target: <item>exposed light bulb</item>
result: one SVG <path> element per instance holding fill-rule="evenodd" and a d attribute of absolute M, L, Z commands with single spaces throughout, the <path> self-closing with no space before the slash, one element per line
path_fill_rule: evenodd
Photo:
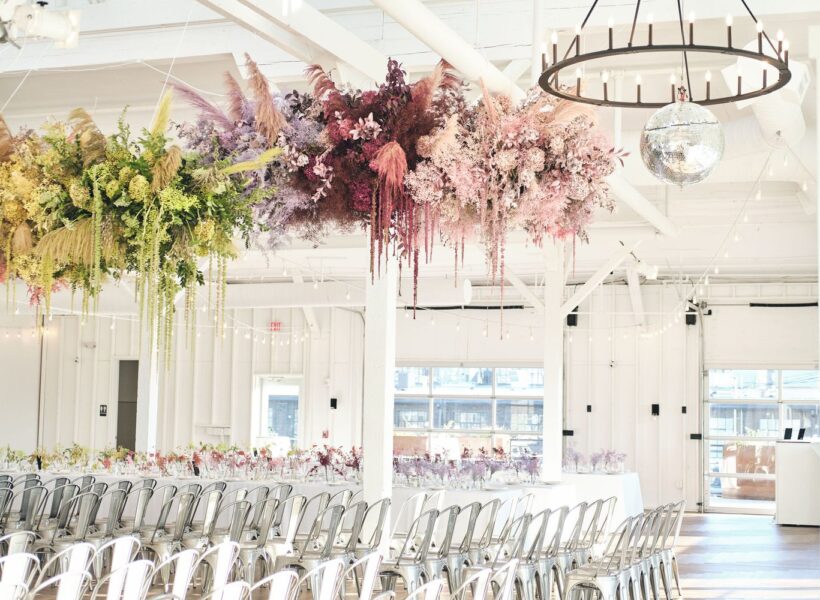
<path fill-rule="evenodd" d="M 652 25 L 654 21 L 654 17 L 652 13 L 649 13 L 647 16 L 647 23 L 651 25 Z"/>
<path fill-rule="evenodd" d="M 719 274 L 719 266 L 716 265 L 714 268 L 714 274 Z"/>
<path fill-rule="evenodd" d="M 345 295 L 345 299 L 348 300 L 351 298 L 350 291 L 348 290 Z"/>
<path fill-rule="evenodd" d="M 637 74 L 635 78 L 635 81 L 637 85 L 641 85 L 642 81 L 642 78 L 640 74 Z"/>
<path fill-rule="evenodd" d="M 808 183 L 805 181 L 804 180 L 801 186 L 802 191 L 807 192 L 808 190 Z"/>
<path fill-rule="evenodd" d="M 755 200 L 757 201 L 761 200 L 762 196 L 762 193 L 760 188 L 759 187 L 756 191 L 755 196 Z"/>
<path fill-rule="evenodd" d="M 674 74 L 670 74 L 670 76 L 669 80 L 671 85 L 675 85 L 676 81 L 676 77 Z"/>
<path fill-rule="evenodd" d="M 557 44 L 558 42 L 558 35 L 557 31 L 553 31 L 551 34 L 551 43 L 553 44 Z"/>
<path fill-rule="evenodd" d="M 784 39 L 784 33 L 782 30 L 778 30 L 776 35 L 777 41 L 783 41 Z"/>
<path fill-rule="evenodd" d="M 727 14 L 725 21 L 727 26 L 731 27 L 733 23 L 733 17 L 731 14 Z"/>
<path fill-rule="evenodd" d="M 608 83 L 609 76 L 609 72 L 605 70 L 606 71 L 602 71 L 601 75 L 601 79 L 602 83 Z"/>
<path fill-rule="evenodd" d="M 695 22 L 695 13 L 694 11 L 690 11 L 688 21 L 691 25 L 692 24 Z"/>
<path fill-rule="evenodd" d="M 706 83 L 707 82 L 711 82 L 712 78 L 712 75 L 710 70 L 707 70 L 704 75 Z"/>
<path fill-rule="evenodd" d="M 756 30 L 758 33 L 762 33 L 764 28 L 762 20 L 758 20 L 756 26 Z"/>

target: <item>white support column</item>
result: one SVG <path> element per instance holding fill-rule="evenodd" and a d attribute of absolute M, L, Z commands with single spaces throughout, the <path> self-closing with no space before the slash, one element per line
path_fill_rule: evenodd
<path fill-rule="evenodd" d="M 544 354 L 543 448 L 541 476 L 543 481 L 552 482 L 560 481 L 562 476 L 563 426 L 564 401 L 563 396 L 564 342 L 563 314 L 561 310 L 564 285 L 564 248 L 562 243 L 545 244 L 544 315 L 544 330 L 543 334 Z"/>
<path fill-rule="evenodd" d="M 158 349 L 155 342 L 152 344 L 147 330 L 142 332 L 138 368 L 138 380 L 135 443 L 135 451 L 142 452 L 151 452 L 156 451 L 158 420 L 159 376 L 158 368 Z"/>
<path fill-rule="evenodd" d="M 394 412 L 393 398 L 396 342 L 396 318 L 397 264 L 395 259 L 389 258 L 386 267 L 372 284 L 368 274 L 366 291 L 365 320 L 363 408 L 363 453 L 365 457 L 363 469 L 363 484 L 364 500 L 370 503 L 392 495 L 393 418 Z"/>
<path fill-rule="evenodd" d="M 820 27 L 814 26 L 809 29 L 809 55 L 815 62 L 815 77 L 816 111 L 817 118 L 815 123 L 820 123 L 820 85 L 817 84 L 820 82 Z M 820 185 L 817 185 L 817 208 L 816 213 L 818 270 L 818 287 L 820 290 Z M 817 147 L 815 152 L 817 169 L 816 173 L 820 174 L 820 136 L 815 135 Z M 820 318 L 818 320 L 818 360 L 820 360 Z"/>

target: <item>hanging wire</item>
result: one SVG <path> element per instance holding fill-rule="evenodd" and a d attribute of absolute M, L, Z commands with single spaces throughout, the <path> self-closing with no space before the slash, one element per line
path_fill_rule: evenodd
<path fill-rule="evenodd" d="M 631 48 L 633 44 L 634 35 L 636 30 L 637 20 L 638 19 L 641 2 L 641 0 L 637 0 L 634 14 L 632 23 L 628 45 Z"/>
<path fill-rule="evenodd" d="M 686 82 L 687 84 L 689 100 L 692 101 L 692 89 L 688 61 L 687 51 L 683 50 L 683 56 L 685 67 Z M 677 5 L 679 16 L 679 21 L 681 36 L 681 44 L 685 46 L 686 44 L 684 30 L 682 6 L 681 5 L 681 0 L 677 0 Z"/>

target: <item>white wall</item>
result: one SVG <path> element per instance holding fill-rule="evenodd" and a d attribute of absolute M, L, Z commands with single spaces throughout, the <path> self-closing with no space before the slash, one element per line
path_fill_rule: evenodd
<path fill-rule="evenodd" d="M 255 376 L 269 374 L 299 375 L 303 377 L 304 408 L 300 416 L 300 434 L 305 442 L 319 439 L 322 430 L 331 430 L 333 443 L 351 445 L 360 436 L 361 358 L 362 320 L 357 314 L 338 309 L 316 310 L 320 333 L 302 342 L 284 345 L 285 334 L 276 340 L 246 339 L 244 331 L 217 340 L 205 329 L 196 340 L 196 352 L 192 351 L 181 323 L 173 340 L 173 357 L 168 371 L 161 364 L 158 447 L 168 449 L 194 442 L 225 442 L 249 445 L 259 433 L 259 418 L 252 414 L 253 400 L 259 396 Z M 140 341 L 137 323 L 120 321 L 110 330 L 110 321 L 89 319 L 83 327 L 79 317 L 54 317 L 45 338 L 43 444 L 49 447 L 77 442 L 97 449 L 112 446 L 116 443 L 118 360 L 138 358 Z M 272 321 L 281 321 L 283 330 L 304 330 L 302 309 L 250 309 L 230 311 L 226 317 L 264 332 Z M 0 368 L 3 377 L 11 376 L 13 364 L 4 362 Z M 31 378 L 27 376 L 25 390 L 37 397 Z M 329 410 L 329 397 L 338 397 L 338 410 Z M 99 417 L 100 404 L 108 404 L 108 417 Z M 22 361 L 36 373 L 37 361 Z"/>
<path fill-rule="evenodd" d="M 23 320 L 12 316 L 2 316 L 0 320 L 0 446 L 8 445 L 15 449 L 31 452 L 37 447 L 37 427 L 38 411 L 40 346 L 39 337 L 32 336 L 34 323 L 32 319 Z"/>

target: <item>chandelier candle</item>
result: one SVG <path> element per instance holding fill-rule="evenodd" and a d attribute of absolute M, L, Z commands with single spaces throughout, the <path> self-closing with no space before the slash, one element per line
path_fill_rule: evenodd
<path fill-rule="evenodd" d="M 694 28 L 695 14 L 693 10 L 689 15 L 689 45 L 694 45 Z"/>
<path fill-rule="evenodd" d="M 732 30 L 733 18 L 731 14 L 726 16 L 727 34 L 727 46 L 732 49 Z"/>
<path fill-rule="evenodd" d="M 758 53 L 761 54 L 763 53 L 763 22 L 759 19 L 756 24 L 757 37 L 758 43 Z"/>

